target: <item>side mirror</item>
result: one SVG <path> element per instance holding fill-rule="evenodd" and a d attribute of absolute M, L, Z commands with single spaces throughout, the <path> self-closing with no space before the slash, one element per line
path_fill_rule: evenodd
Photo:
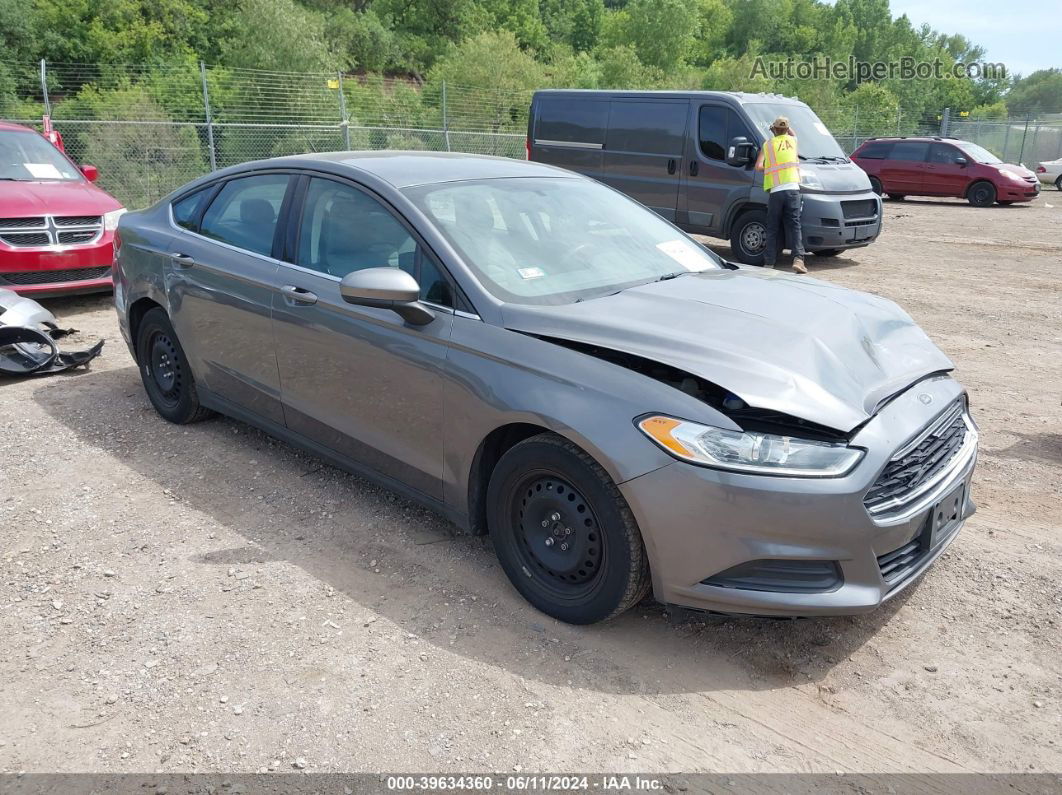
<path fill-rule="evenodd" d="M 346 302 L 358 305 L 390 309 L 396 312 L 407 322 L 413 325 L 426 325 L 434 319 L 434 314 L 419 301 L 420 288 L 416 280 L 408 273 L 398 268 L 388 267 L 377 267 L 353 271 L 347 274 L 340 282 L 340 294 Z"/>
<path fill-rule="evenodd" d="M 735 167 L 745 166 L 752 161 L 754 148 L 745 136 L 739 136 L 731 139 L 727 151 L 726 161 L 728 165 Z"/>
<path fill-rule="evenodd" d="M 954 162 L 958 165 L 962 167 L 966 167 L 968 163 L 967 157 L 959 156 L 955 158 Z"/>
<path fill-rule="evenodd" d="M 80 170 L 88 181 L 95 182 L 98 178 L 98 169 L 94 165 L 80 165 Z"/>

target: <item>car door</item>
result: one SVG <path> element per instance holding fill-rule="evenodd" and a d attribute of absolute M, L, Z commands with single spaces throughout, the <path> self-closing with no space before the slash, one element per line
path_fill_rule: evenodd
<path fill-rule="evenodd" d="M 452 324 L 455 289 L 447 276 L 405 221 L 373 194 L 351 182 L 319 176 L 302 177 L 292 218 L 289 261 L 280 265 L 279 288 L 273 298 L 273 318 L 285 421 L 289 430 L 433 498 L 442 496 L 443 436 L 442 377 Z M 340 296 L 339 280 L 351 271 L 373 267 L 402 267 L 419 279 L 423 299 L 435 308 L 436 318 L 426 326 L 409 325 L 390 309 L 350 305 Z"/>
<path fill-rule="evenodd" d="M 884 189 L 886 193 L 900 195 L 923 193 L 926 163 L 929 149 L 929 142 L 900 140 L 894 144 L 890 158 L 882 163 L 881 172 Z"/>
<path fill-rule="evenodd" d="M 726 158 L 729 141 L 735 137 L 744 137 L 755 146 L 756 140 L 740 117 L 730 108 L 722 104 L 704 103 L 692 103 L 692 114 L 690 120 L 692 134 L 688 136 L 685 163 L 687 175 L 679 211 L 686 213 L 685 221 L 697 231 L 718 235 L 722 234 L 726 210 L 736 201 L 749 195 L 752 182 L 750 175 L 751 163 L 740 167 L 727 165 Z"/>
<path fill-rule="evenodd" d="M 689 101 L 685 100 L 614 99 L 611 103 L 605 144 L 603 181 L 635 199 L 670 221 L 675 221 L 682 170 L 679 166 L 683 158 Z"/>
<path fill-rule="evenodd" d="M 168 283 L 171 320 L 200 387 L 242 409 L 279 424 L 283 422 L 271 316 L 279 262 L 273 256 L 278 220 L 285 209 L 291 178 L 288 173 L 260 173 L 232 178 L 173 204 L 177 232 L 170 242 L 171 260 Z"/>
<path fill-rule="evenodd" d="M 924 189 L 927 194 L 947 196 L 964 196 L 969 179 L 969 168 L 957 163 L 957 159 L 965 157 L 957 147 L 946 143 L 934 142 L 930 147 L 929 158 L 926 167 L 926 174 Z"/>

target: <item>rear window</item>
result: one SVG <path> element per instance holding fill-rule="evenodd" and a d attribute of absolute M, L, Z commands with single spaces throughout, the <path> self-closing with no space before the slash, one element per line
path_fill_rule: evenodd
<path fill-rule="evenodd" d="M 608 133 L 607 149 L 613 151 L 680 156 L 683 150 L 688 103 L 613 101 L 611 108 Z"/>
<path fill-rule="evenodd" d="M 867 143 L 859 151 L 857 157 L 865 159 L 883 159 L 887 158 L 892 147 L 892 141 L 877 141 Z"/>
<path fill-rule="evenodd" d="M 540 100 L 538 105 L 535 138 L 541 141 L 550 141 L 582 143 L 604 144 L 604 132 L 607 125 L 609 105 L 607 101 L 591 101 L 563 98 L 548 98 Z"/>
<path fill-rule="evenodd" d="M 173 203 L 172 208 L 174 220 L 178 226 L 193 231 L 198 231 L 198 221 L 203 201 L 213 189 L 213 185 L 189 195 Z"/>
<path fill-rule="evenodd" d="M 894 144 L 891 159 L 895 160 L 912 161 L 925 161 L 928 153 L 929 145 L 927 142 L 910 141 L 899 141 Z"/>

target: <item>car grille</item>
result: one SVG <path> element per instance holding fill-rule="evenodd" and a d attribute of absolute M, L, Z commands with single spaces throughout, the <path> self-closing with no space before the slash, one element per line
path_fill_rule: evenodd
<path fill-rule="evenodd" d="M 841 203 L 843 215 L 845 219 L 875 217 L 878 212 L 878 202 L 872 198 L 865 200 L 843 201 Z"/>
<path fill-rule="evenodd" d="M 893 584 L 905 578 L 917 565 L 925 551 L 921 534 L 920 536 L 893 551 L 877 557 L 877 561 L 881 575 L 887 584 Z"/>
<path fill-rule="evenodd" d="M 15 285 L 33 285 L 94 280 L 109 277 L 111 269 L 109 265 L 73 269 L 0 273 L 0 283 L 6 282 Z"/>
<path fill-rule="evenodd" d="M 889 462 L 877 480 L 864 497 L 864 504 L 871 515 L 879 515 L 908 505 L 931 487 L 962 448 L 970 429 L 966 421 L 964 400 L 960 399 L 954 403 L 936 419 L 913 441 L 900 450 Z"/>
<path fill-rule="evenodd" d="M 102 217 L 97 215 L 91 216 L 44 216 L 17 218 L 0 218 L 0 240 L 12 247 L 36 247 L 52 245 L 76 245 L 94 242 L 101 234 L 103 230 Z"/>

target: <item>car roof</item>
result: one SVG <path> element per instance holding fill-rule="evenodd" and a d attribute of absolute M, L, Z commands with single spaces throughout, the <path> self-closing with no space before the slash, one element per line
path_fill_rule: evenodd
<path fill-rule="evenodd" d="M 631 99 L 642 98 L 669 99 L 710 99 L 727 98 L 742 104 L 751 104 L 768 103 L 807 106 L 802 100 L 774 93 L 754 93 L 735 91 L 715 91 L 693 90 L 680 91 L 672 90 L 635 90 L 613 89 L 542 89 L 535 91 L 535 96 L 573 97 L 585 99 L 598 97 L 603 98 L 627 98 Z"/>
<path fill-rule="evenodd" d="M 969 144 L 970 142 L 960 139 L 944 136 L 879 136 L 868 138 L 862 145 L 877 141 L 897 141 L 932 142 L 950 143 L 958 145 L 963 144 Z"/>
<path fill-rule="evenodd" d="M 371 175 L 397 188 L 456 181 L 497 178 L 542 177 L 580 179 L 579 174 L 544 164 L 503 157 L 443 152 L 420 152 L 375 150 L 304 154 L 245 164 L 239 170 L 273 167 L 310 167 L 314 164 L 347 166 Z"/>

